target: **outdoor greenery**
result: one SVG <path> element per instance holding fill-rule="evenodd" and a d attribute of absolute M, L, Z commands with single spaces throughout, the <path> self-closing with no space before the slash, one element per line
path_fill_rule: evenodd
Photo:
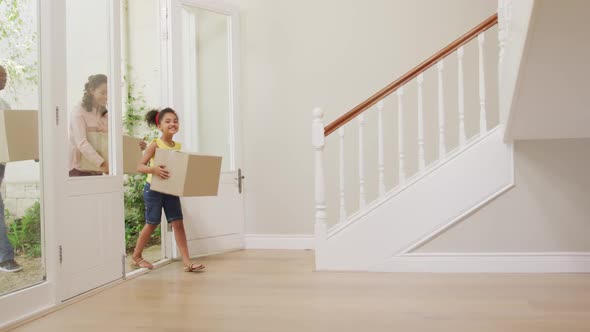
<path fill-rule="evenodd" d="M 13 220 L 8 226 L 7 236 L 17 255 L 25 255 L 31 258 L 41 257 L 41 241 L 40 204 L 38 200 L 33 205 L 26 210 L 22 218 L 16 219 L 12 216 L 8 210 L 5 210 L 6 220 Z"/>
<path fill-rule="evenodd" d="M 35 18 L 27 16 L 35 15 L 33 9 L 35 4 L 30 0 L 0 0 L 0 63 L 5 69 L 9 77 L 6 89 L 12 93 L 14 102 L 19 102 L 17 95 L 26 93 L 27 89 L 33 89 L 38 85 L 37 38 L 36 25 L 30 22 Z M 40 203 L 37 201 L 28 208 L 22 218 L 16 218 L 9 210 L 5 209 L 5 222 L 7 222 L 7 237 L 18 255 L 25 255 L 31 258 L 41 257 L 41 230 Z"/>
<path fill-rule="evenodd" d="M 6 89 L 12 92 L 19 91 L 19 94 L 27 89 L 36 87 L 38 83 L 38 66 L 36 50 L 38 37 L 37 39 L 36 25 L 28 21 L 33 18 L 25 18 L 25 13 L 31 6 L 31 0 L 0 0 L 0 64 L 6 69 L 9 79 Z"/>
<path fill-rule="evenodd" d="M 143 188 L 145 184 L 146 174 L 139 174 L 137 175 L 127 175 L 125 182 L 124 204 L 125 206 L 125 232 L 126 248 L 128 252 L 132 251 L 134 247 L 140 232 L 145 223 L 145 219 L 144 215 L 145 207 L 143 199 Z M 127 94 L 126 111 L 124 115 L 123 122 L 124 129 L 127 135 L 145 138 L 148 142 L 158 136 L 158 131 L 154 130 L 142 125 L 143 119 L 148 110 L 145 98 L 142 92 L 138 90 L 134 82 L 130 81 L 128 75 L 123 78 L 127 85 Z M 161 231 L 159 227 L 153 234 L 147 245 L 159 244 L 161 240 Z M 128 66 L 128 74 L 132 68 Z"/>

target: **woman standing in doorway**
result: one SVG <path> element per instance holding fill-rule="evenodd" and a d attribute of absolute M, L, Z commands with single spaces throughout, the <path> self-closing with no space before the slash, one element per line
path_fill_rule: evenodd
<path fill-rule="evenodd" d="M 108 161 L 103 158 L 87 140 L 87 132 L 108 132 L 108 112 L 106 108 L 108 99 L 107 76 L 103 74 L 91 75 L 85 84 L 83 97 L 81 103 L 75 106 L 70 115 L 69 129 L 70 151 L 70 165 L 69 176 L 84 176 L 101 175 L 101 172 L 89 171 L 80 170 L 80 164 L 82 155 L 97 167 L 99 167 L 104 173 L 108 173 L 109 169 Z"/>

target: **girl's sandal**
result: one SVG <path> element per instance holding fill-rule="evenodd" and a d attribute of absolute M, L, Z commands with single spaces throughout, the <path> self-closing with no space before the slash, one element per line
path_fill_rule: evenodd
<path fill-rule="evenodd" d="M 191 263 L 190 265 L 186 266 L 184 266 L 184 271 L 187 272 L 196 272 L 203 271 L 205 268 L 205 266 L 201 264 Z"/>
<path fill-rule="evenodd" d="M 144 268 L 149 269 L 153 269 L 154 267 L 151 263 L 142 258 L 141 260 L 137 262 L 132 258 L 132 260 L 131 267 L 135 269 Z"/>

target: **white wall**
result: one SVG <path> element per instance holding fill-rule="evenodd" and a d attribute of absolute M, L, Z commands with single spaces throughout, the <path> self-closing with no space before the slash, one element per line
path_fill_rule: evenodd
<path fill-rule="evenodd" d="M 590 168 L 590 139 L 519 141 L 515 143 L 515 176 L 516 186 L 511 190 L 420 248 L 415 252 L 426 253 L 453 252 L 569 252 L 590 252 L 590 242 L 588 236 L 590 228 L 590 178 L 587 173 Z"/>
<path fill-rule="evenodd" d="M 508 77 L 517 75 L 516 92 L 513 100 L 507 137 L 514 140 L 534 139 L 590 138 L 590 113 L 587 108 L 590 101 L 587 93 L 590 89 L 590 44 L 584 41 L 590 28 L 590 22 L 586 19 L 590 9 L 590 2 L 578 0 L 555 1 L 543 0 L 535 0 L 529 26 L 527 26 L 530 17 L 531 5 L 527 5 L 528 1 L 515 1 L 514 24 L 509 47 L 522 45 L 522 38 L 526 43 L 520 67 L 510 66 L 505 69 L 511 72 Z M 512 64 L 516 55 L 512 48 L 507 55 L 507 64 Z"/>
<path fill-rule="evenodd" d="M 432 0 L 404 1 L 398 0 L 340 1 L 233 0 L 229 1 L 241 9 L 243 125 L 244 137 L 247 234 L 310 234 L 313 228 L 313 158 L 310 139 L 311 111 L 316 105 L 325 109 L 327 121 L 335 119 L 495 12 L 496 1 L 468 0 L 438 1 Z M 330 220 L 334 223 L 337 209 L 336 154 L 337 139 L 329 137 L 327 153 Z M 425 88 L 429 90 L 426 100 L 428 127 L 434 126 L 435 77 L 431 71 L 426 77 Z M 386 158 L 388 189 L 395 183 L 393 157 L 397 149 L 392 149 Z M 466 49 L 466 72 L 477 63 L 476 49 L 471 46 Z M 450 94 L 456 89 L 456 66 L 449 61 L 448 68 L 450 81 L 447 86 Z M 477 107 L 475 84 L 468 84 L 466 92 L 469 108 Z M 437 152 L 433 147 L 434 135 L 429 132 L 427 138 L 427 158 L 432 161 Z M 456 144 L 456 122 L 449 121 L 449 149 Z M 410 169 L 415 169 L 415 141 L 408 143 Z M 376 175 L 367 178 L 370 199 L 376 192 Z M 349 211 L 355 211 L 356 204 L 355 188 L 349 188 Z M 408 116 L 409 135 L 415 130 L 415 108 L 414 113 Z M 478 119 L 468 119 L 468 134 L 473 136 Z M 487 45 L 494 48 L 497 43 L 494 29 L 488 36 Z M 388 100 L 386 120 L 393 122 L 392 102 Z M 449 100 L 449 119 L 456 114 L 456 98 L 453 103 Z M 355 169 L 350 166 L 347 181 L 357 181 Z M 393 126 L 385 138 L 393 143 Z M 347 158 L 350 163 L 356 163 L 356 157 L 351 152 Z M 415 92 L 408 92 L 408 100 L 415 100 Z M 490 123 L 497 123 L 497 115 L 491 114 Z M 372 161 L 377 159 L 373 152 L 366 157 Z M 476 82 L 474 76 L 466 82 Z M 351 151 L 355 149 L 355 143 L 350 144 Z M 353 129 L 349 142 L 355 137 Z M 367 145 L 375 144 L 373 138 Z M 494 94 L 487 96 L 493 101 Z"/>

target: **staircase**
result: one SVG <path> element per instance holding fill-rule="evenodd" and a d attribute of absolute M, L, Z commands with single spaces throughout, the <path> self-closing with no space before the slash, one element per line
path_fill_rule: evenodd
<path fill-rule="evenodd" d="M 488 123 L 491 113 L 498 115 L 498 100 L 491 104 L 486 98 L 487 92 L 498 87 L 488 83 L 490 77 L 498 76 L 499 71 L 490 73 L 485 71 L 491 60 L 501 68 L 504 51 L 504 23 L 501 19 L 498 29 L 498 59 L 485 59 L 486 31 L 498 26 L 498 15 L 495 14 L 330 124 L 324 125 L 324 112 L 318 108 L 313 111 L 312 142 L 315 152 L 315 245 L 317 270 L 384 271 L 394 270 L 395 258 L 407 255 L 513 186 L 513 145 L 504 142 L 505 128 L 501 121 L 493 126 Z M 358 160 L 358 179 L 346 177 L 346 169 L 351 166 L 344 157 L 347 147 L 344 140 L 346 130 L 351 130 L 353 118 L 358 122 Z M 425 100 L 429 96 L 435 99 L 437 118 L 436 132 L 431 135 L 438 142 L 429 147 L 425 138 L 429 133 L 425 120 Z M 339 154 L 337 166 L 327 172 L 324 153 L 329 136 L 337 131 L 339 138 Z M 326 174 L 338 174 L 338 215 L 328 215 L 327 195 L 333 188 L 326 188 Z M 478 107 L 465 106 L 466 92 L 465 77 L 477 75 Z M 451 100 L 445 90 L 445 63 L 456 65 L 456 96 Z M 377 144 L 366 146 L 365 141 L 367 136 L 365 114 L 369 111 L 377 112 L 376 127 Z M 347 188 L 352 185 L 358 186 L 358 211 L 348 215 Z M 376 172 L 377 199 L 368 202 L 367 187 L 367 171 Z M 409 112 L 417 112 L 417 137 L 408 137 L 409 128 L 404 120 Z M 389 128 L 383 121 L 386 106 L 391 106 L 387 111 L 394 112 L 397 124 L 396 128 Z M 370 149 L 376 149 L 377 167 L 367 169 L 365 157 Z M 457 128 L 457 146 L 450 150 L 447 140 L 449 127 Z M 467 135 L 466 118 L 479 120 L 477 133 Z M 394 130 L 397 139 L 393 146 L 385 146 L 384 130 Z M 396 150 L 394 170 L 386 169 L 384 161 L 387 153 Z M 465 56 L 476 56 L 477 67 L 473 72 L 465 70 Z M 416 97 L 416 108 L 409 108 L 404 95 L 414 89 Z M 385 182 L 386 172 L 397 173 L 396 185 L 388 189 Z M 425 91 L 425 78 L 436 76 L 436 90 Z M 437 149 L 437 160 L 427 160 L 426 149 Z M 414 161 L 418 169 L 410 176 L 409 161 Z M 416 142 L 410 146 L 416 151 L 408 151 L 409 142 Z M 489 104 L 495 105 L 493 110 L 488 109 Z M 477 51 L 466 54 L 466 49 Z"/>

